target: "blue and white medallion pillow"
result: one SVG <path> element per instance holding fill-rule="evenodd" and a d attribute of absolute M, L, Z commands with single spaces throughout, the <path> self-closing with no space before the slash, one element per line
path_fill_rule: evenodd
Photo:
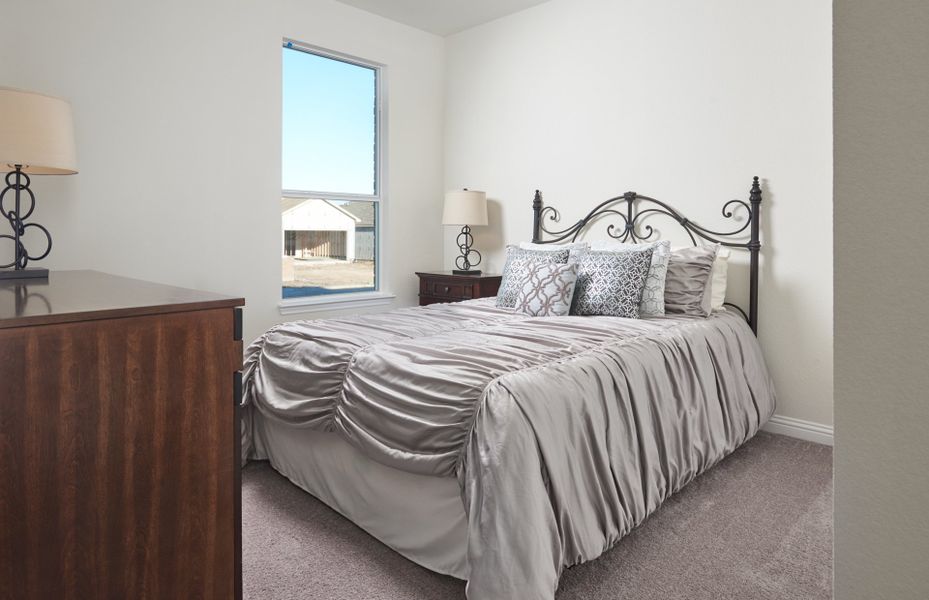
<path fill-rule="evenodd" d="M 504 265 L 501 281 L 496 300 L 496 306 L 512 308 L 515 306 L 518 293 L 526 279 L 529 269 L 536 263 L 545 264 L 564 264 L 568 262 L 569 250 L 565 249 L 557 251 L 543 251 L 522 249 L 516 246 L 510 245 L 507 249 L 506 261 Z"/>
<path fill-rule="evenodd" d="M 573 263 L 564 264 L 550 263 L 536 263 L 527 271 L 527 277 L 518 293 L 515 306 L 515 312 L 532 316 L 565 316 L 569 314 L 571 308 L 577 277 L 577 265 Z"/>
<path fill-rule="evenodd" d="M 671 253 L 671 242 L 666 240 L 645 244 L 630 244 L 618 242 L 602 241 L 591 242 L 590 250 L 599 251 L 628 252 L 647 247 L 652 248 L 653 252 L 648 274 L 639 308 L 639 314 L 643 317 L 661 315 L 665 314 L 665 284 Z"/>
<path fill-rule="evenodd" d="M 627 252 L 589 251 L 581 257 L 578 263 L 578 275 L 572 311 L 574 315 L 600 315 L 633 318 L 639 318 L 639 308 L 653 253 L 652 248 L 643 246 Z"/>

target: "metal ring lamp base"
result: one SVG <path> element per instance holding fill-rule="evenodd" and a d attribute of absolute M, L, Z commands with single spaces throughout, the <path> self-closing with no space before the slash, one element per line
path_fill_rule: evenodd
<path fill-rule="evenodd" d="M 456 240 L 459 250 L 461 254 L 456 258 L 455 263 L 457 268 L 452 271 L 453 274 L 460 275 L 477 275 L 481 274 L 481 270 L 472 269 L 471 267 L 479 265 L 482 259 L 481 254 L 476 250 L 472 249 L 473 241 L 469 225 L 464 225 Z"/>
<path fill-rule="evenodd" d="M 49 231 L 43 226 L 36 223 L 24 223 L 34 211 L 36 204 L 34 193 L 30 189 L 31 178 L 22 171 L 22 165 L 15 165 L 15 170 L 8 172 L 5 178 L 6 186 L 0 193 L 0 213 L 9 223 L 13 231 L 12 235 L 8 234 L 0 235 L 0 239 L 10 239 L 14 246 L 14 261 L 0 266 L 0 280 L 35 279 L 48 277 L 48 269 L 28 267 L 28 262 L 41 260 L 49 254 L 52 246 L 52 241 Z M 44 252 L 35 256 L 31 255 L 21 239 L 30 227 L 44 234 L 47 241 L 47 246 Z M 12 190 L 14 198 L 14 208 L 8 211 L 4 205 L 4 200 Z M 30 202 L 28 210 L 23 211 L 21 199 L 26 195 Z"/>

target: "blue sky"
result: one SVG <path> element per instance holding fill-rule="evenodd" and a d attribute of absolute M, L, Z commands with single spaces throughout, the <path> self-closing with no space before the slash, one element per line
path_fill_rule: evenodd
<path fill-rule="evenodd" d="M 283 51 L 283 106 L 282 189 L 363 194 L 374 194 L 375 92 L 375 70 L 284 47 Z"/>

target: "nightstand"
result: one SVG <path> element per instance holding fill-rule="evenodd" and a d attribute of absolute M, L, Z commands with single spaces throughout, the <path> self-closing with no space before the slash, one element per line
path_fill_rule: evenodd
<path fill-rule="evenodd" d="M 416 272 L 420 280 L 419 305 L 423 306 L 435 303 L 453 302 L 495 296 L 498 291 L 502 275 L 496 274 L 462 275 L 454 274 L 450 271 L 442 272 Z"/>

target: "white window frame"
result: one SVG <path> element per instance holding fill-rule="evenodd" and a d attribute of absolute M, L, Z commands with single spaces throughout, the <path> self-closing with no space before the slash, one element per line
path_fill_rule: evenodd
<path fill-rule="evenodd" d="M 374 194 L 343 194 L 332 192 L 282 189 L 281 196 L 285 198 L 299 198 L 341 201 L 369 201 L 375 203 L 375 237 L 376 241 L 374 266 L 375 291 L 339 293 L 283 299 L 279 303 L 279 310 L 282 315 L 310 312 L 363 308 L 390 304 L 396 296 L 386 289 L 387 262 L 385 256 L 386 207 L 387 171 L 386 167 L 387 125 L 386 65 L 346 54 L 318 47 L 285 37 L 282 41 L 282 47 L 292 49 L 354 65 L 375 70 L 375 127 Z"/>

